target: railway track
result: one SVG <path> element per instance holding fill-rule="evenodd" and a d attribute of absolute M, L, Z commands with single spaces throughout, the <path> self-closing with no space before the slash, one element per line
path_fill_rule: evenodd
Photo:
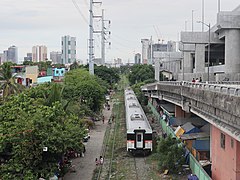
<path fill-rule="evenodd" d="M 146 162 L 146 158 L 145 156 L 143 157 L 139 156 L 135 156 L 133 157 L 135 169 L 136 175 L 136 180 L 149 180 L 148 175 L 148 166 Z"/>

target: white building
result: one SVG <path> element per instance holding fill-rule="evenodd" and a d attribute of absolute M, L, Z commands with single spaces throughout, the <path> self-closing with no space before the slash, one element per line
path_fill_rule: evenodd
<path fill-rule="evenodd" d="M 142 59 L 141 63 L 143 64 L 147 64 L 148 62 L 148 55 L 149 43 L 149 39 L 143 39 L 141 40 L 142 46 Z"/>
<path fill-rule="evenodd" d="M 62 60 L 62 53 L 58 51 L 57 52 L 53 51 L 54 52 L 50 52 L 50 59 L 52 62 L 52 64 L 61 64 L 62 63 L 61 58 Z"/>
<path fill-rule="evenodd" d="M 61 43 L 62 47 L 62 62 L 60 63 L 65 64 L 70 64 L 74 62 L 75 60 L 76 62 L 76 37 L 72 37 L 68 35 L 69 36 L 63 36 L 62 39 Z"/>
<path fill-rule="evenodd" d="M 46 61 L 47 59 L 47 47 L 43 45 L 41 46 L 40 46 L 36 45 L 38 46 L 33 46 L 32 49 L 32 60 L 33 62 L 37 62 Z"/>

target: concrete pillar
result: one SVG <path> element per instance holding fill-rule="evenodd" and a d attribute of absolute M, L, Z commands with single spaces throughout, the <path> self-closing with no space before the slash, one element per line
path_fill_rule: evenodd
<path fill-rule="evenodd" d="M 205 44 L 196 44 L 195 59 L 195 72 L 198 73 L 205 73 Z"/>
<path fill-rule="evenodd" d="M 176 118 L 180 118 L 184 117 L 184 110 L 183 112 L 182 107 L 175 105 L 175 116 Z"/>
<path fill-rule="evenodd" d="M 192 57 L 190 52 L 184 52 L 184 73 L 193 73 L 193 68 Z"/>
<path fill-rule="evenodd" d="M 191 113 L 188 113 L 183 110 L 182 111 L 182 107 L 175 105 L 175 117 L 178 118 L 190 118 L 191 117 Z"/>
<path fill-rule="evenodd" d="M 226 30 L 225 35 L 225 73 L 240 73 L 240 30 L 236 29 L 232 29 L 230 30 Z"/>
<path fill-rule="evenodd" d="M 159 75 L 160 71 L 159 73 L 160 69 L 160 60 L 156 60 L 155 63 L 155 80 L 159 81 L 159 77 L 160 73 Z"/>

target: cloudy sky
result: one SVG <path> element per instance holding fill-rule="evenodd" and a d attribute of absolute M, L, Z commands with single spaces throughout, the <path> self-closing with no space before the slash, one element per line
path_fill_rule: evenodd
<path fill-rule="evenodd" d="M 46 45 L 49 51 L 61 51 L 61 36 L 65 35 L 69 35 L 77 37 L 77 57 L 85 62 L 87 58 L 88 23 L 89 16 L 88 12 L 89 6 L 89 0 L 0 0 L 0 53 L 12 45 L 16 45 L 19 49 L 19 60 L 23 59 L 27 52 L 31 52 L 32 45 Z M 141 52 L 141 44 L 140 42 L 142 38 L 149 38 L 152 36 L 155 42 L 159 39 L 166 41 L 171 40 L 178 41 L 180 32 L 185 30 L 185 23 L 187 26 L 187 30 L 191 32 L 192 24 L 192 11 L 193 9 L 194 31 L 201 31 L 201 24 L 194 23 L 198 20 L 201 20 L 201 8 L 202 0 L 109 0 L 103 0 L 102 7 L 96 4 L 94 7 L 95 15 L 101 15 L 101 8 L 105 9 L 105 19 L 111 20 L 110 30 L 111 34 L 109 41 L 112 47 L 106 46 L 106 58 L 109 62 L 115 58 L 121 57 L 126 63 L 128 61 L 133 62 L 134 53 Z M 218 4 L 218 0 L 205 0 L 205 22 L 213 24 L 216 22 L 216 16 Z M 221 11 L 230 11 L 240 5 L 239 0 L 221 0 Z M 100 36 L 95 34 L 95 56 L 100 58 Z M 100 30 L 101 24 L 98 19 L 95 22 L 95 30 Z M 76 2 L 81 13 L 75 7 L 73 1 Z"/>

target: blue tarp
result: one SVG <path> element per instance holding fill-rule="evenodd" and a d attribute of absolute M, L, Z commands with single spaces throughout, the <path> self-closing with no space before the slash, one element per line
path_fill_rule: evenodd
<path fill-rule="evenodd" d="M 193 174 L 189 175 L 188 176 L 188 180 L 199 180 L 197 176 L 195 175 L 191 175 Z"/>
<path fill-rule="evenodd" d="M 194 141 L 193 142 L 192 147 L 197 150 L 200 151 L 210 151 L 210 140 L 196 140 Z"/>

